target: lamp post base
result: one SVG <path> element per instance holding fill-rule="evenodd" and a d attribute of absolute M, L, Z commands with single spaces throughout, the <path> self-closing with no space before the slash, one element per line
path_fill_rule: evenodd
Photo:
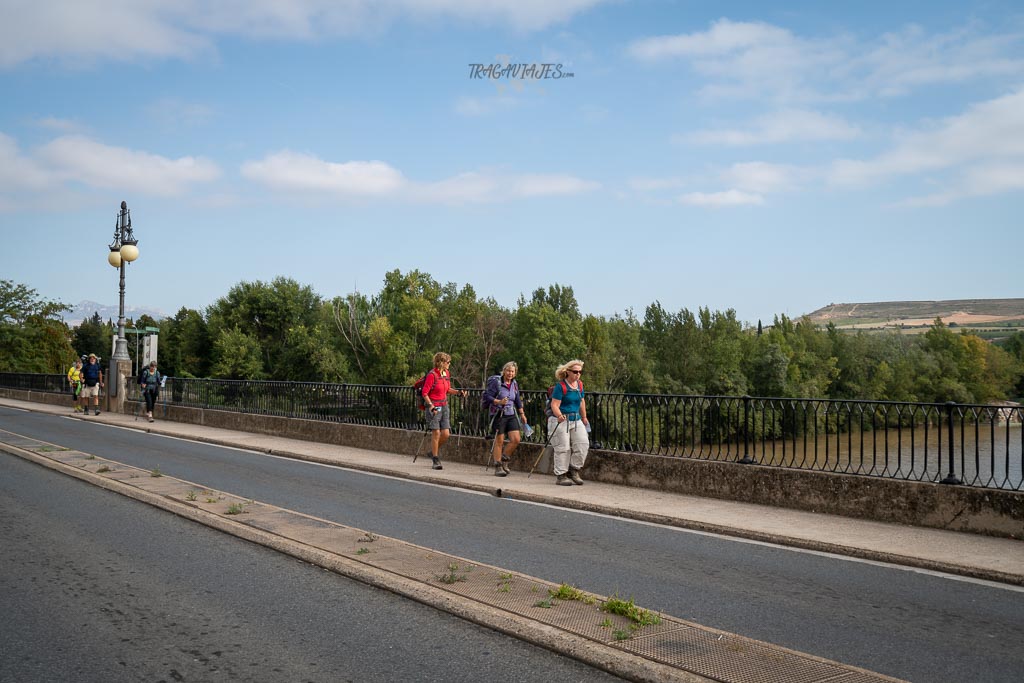
<path fill-rule="evenodd" d="M 111 359 L 107 381 L 108 388 L 107 395 L 107 411 L 114 413 L 123 413 L 125 409 L 125 399 L 131 380 L 132 364 L 130 359 L 116 359 Z M 116 382 L 116 389 L 112 386 Z"/>

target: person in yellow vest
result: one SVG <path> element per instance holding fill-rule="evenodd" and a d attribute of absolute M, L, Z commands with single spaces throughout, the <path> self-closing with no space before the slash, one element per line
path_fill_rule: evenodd
<path fill-rule="evenodd" d="M 82 363 L 81 359 L 76 358 L 73 365 L 69 370 L 67 374 L 73 404 L 74 412 L 82 412 L 82 408 L 79 401 L 82 383 Z"/>

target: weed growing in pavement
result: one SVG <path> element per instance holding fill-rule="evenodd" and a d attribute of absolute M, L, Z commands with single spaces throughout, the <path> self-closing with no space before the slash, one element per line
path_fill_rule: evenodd
<path fill-rule="evenodd" d="M 367 554 L 371 552 L 369 548 L 363 547 L 356 551 L 357 556 L 358 555 L 362 555 Z"/>
<path fill-rule="evenodd" d="M 614 638 L 619 641 L 624 640 L 631 638 L 631 634 L 627 631 L 621 630 L 615 630 L 613 633 Z"/>
<path fill-rule="evenodd" d="M 450 563 L 448 566 L 448 573 L 436 576 L 437 580 L 443 583 L 450 584 L 454 584 L 454 583 L 467 580 L 466 574 L 457 574 L 459 567 L 457 563 Z"/>
<path fill-rule="evenodd" d="M 194 490 L 189 490 L 186 495 L 186 500 L 190 501 L 194 501 L 197 500 L 197 492 Z"/>
<path fill-rule="evenodd" d="M 102 473 L 109 472 L 110 468 L 106 465 L 102 465 L 95 471 L 98 473 Z"/>
<path fill-rule="evenodd" d="M 602 628 L 611 628 L 612 624 L 610 618 L 605 618 L 605 620 L 598 625 Z"/>
<path fill-rule="evenodd" d="M 216 498 L 208 497 L 205 502 L 208 503 L 216 503 L 217 501 L 217 499 Z"/>
<path fill-rule="evenodd" d="M 498 591 L 499 592 L 510 592 L 511 588 L 509 583 L 504 583 L 499 586 Z"/>
<path fill-rule="evenodd" d="M 537 585 L 533 585 L 530 590 L 531 592 L 536 593 L 540 590 L 539 589 Z"/>
<path fill-rule="evenodd" d="M 155 478 L 158 477 L 162 477 L 163 475 L 159 468 L 160 467 L 156 467 L 150 472 L 150 476 Z"/>
<path fill-rule="evenodd" d="M 231 515 L 235 515 L 240 514 L 244 512 L 244 506 L 239 503 L 231 503 L 227 509 L 226 514 Z"/>
<path fill-rule="evenodd" d="M 552 598 L 562 600 L 574 600 L 583 602 L 584 604 L 591 605 L 596 603 L 596 598 L 588 594 L 569 584 L 563 583 L 556 589 L 549 589 L 548 592 Z"/>
<path fill-rule="evenodd" d="M 636 606 L 632 597 L 627 601 L 621 599 L 616 595 L 607 599 L 600 609 L 606 612 L 623 616 L 628 618 L 639 626 L 655 625 L 661 622 L 660 616 L 648 610 Z"/>
<path fill-rule="evenodd" d="M 91 460 L 96 459 L 96 456 L 90 454 L 85 457 L 86 460 Z"/>
<path fill-rule="evenodd" d="M 357 543 L 371 543 L 376 541 L 378 537 L 374 534 L 370 532 L 365 532 L 363 537 L 357 539 Z"/>
<path fill-rule="evenodd" d="M 549 599 L 545 599 L 537 602 L 532 606 L 536 607 L 549 609 L 556 604 L 553 600 Z"/>

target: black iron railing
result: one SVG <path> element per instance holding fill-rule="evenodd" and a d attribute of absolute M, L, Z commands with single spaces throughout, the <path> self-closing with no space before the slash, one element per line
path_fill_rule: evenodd
<path fill-rule="evenodd" d="M 613 451 L 765 465 L 786 468 L 1024 491 L 1024 408 L 1016 405 L 982 405 L 720 396 L 642 395 L 587 392 L 592 445 Z M 423 413 L 416 408 L 412 387 L 318 383 L 215 380 L 168 378 L 160 397 L 162 404 L 407 429 L 423 429 Z M 450 397 L 453 433 L 484 436 L 488 428 L 488 411 L 480 405 L 482 389 L 469 389 L 469 398 Z M 0 386 L 38 391 L 66 391 L 66 379 L 59 375 L 0 373 Z M 544 391 L 523 391 L 527 419 L 536 431 L 528 441 L 540 443 L 545 439 Z M 133 385 L 127 398 L 137 398 Z"/>

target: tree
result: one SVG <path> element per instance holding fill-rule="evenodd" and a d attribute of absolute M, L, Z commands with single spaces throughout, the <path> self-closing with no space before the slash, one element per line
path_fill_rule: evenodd
<path fill-rule="evenodd" d="M 163 372 L 169 376 L 186 377 L 205 377 L 209 374 L 212 355 L 213 345 L 206 321 L 199 311 L 182 307 L 173 317 L 165 318 L 160 324 L 159 346 L 158 351 Z"/>
<path fill-rule="evenodd" d="M 0 356 L 0 371 L 13 372 L 64 372 L 72 361 L 75 355 L 69 343 L 69 332 L 67 327 L 58 317 L 60 313 L 71 309 L 64 304 L 39 298 L 36 290 L 9 280 L 0 280 L 0 347 L 5 351 Z"/>
<path fill-rule="evenodd" d="M 298 339 L 327 340 L 327 318 L 322 313 L 322 300 L 310 287 L 301 285 L 290 278 L 277 277 L 270 284 L 262 282 L 242 282 L 232 288 L 229 293 L 210 306 L 207 312 L 208 323 L 215 347 L 227 339 L 236 339 L 239 333 L 255 341 L 261 353 L 262 365 L 259 375 L 280 380 L 308 380 L 320 378 L 318 368 L 308 355 L 290 352 L 289 343 Z M 216 354 L 215 368 L 223 368 L 222 357 Z"/>

